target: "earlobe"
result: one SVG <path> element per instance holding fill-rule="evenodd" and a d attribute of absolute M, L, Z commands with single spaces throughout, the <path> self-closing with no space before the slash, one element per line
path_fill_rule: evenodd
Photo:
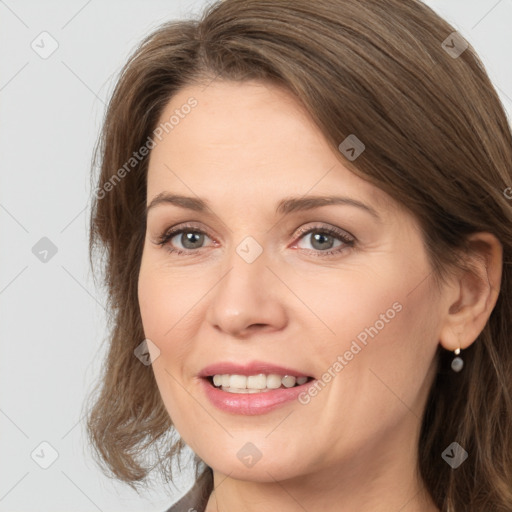
<path fill-rule="evenodd" d="M 459 348 L 464 349 L 471 345 L 477 338 L 484 328 L 495 306 L 499 293 L 501 281 L 503 249 L 498 239 L 490 233 L 483 232 L 471 235 L 468 239 L 471 252 L 467 254 L 467 268 L 459 274 L 457 280 L 448 292 L 451 292 L 451 300 L 448 304 L 444 322 L 440 334 L 440 343 L 447 350 L 454 351 Z"/>

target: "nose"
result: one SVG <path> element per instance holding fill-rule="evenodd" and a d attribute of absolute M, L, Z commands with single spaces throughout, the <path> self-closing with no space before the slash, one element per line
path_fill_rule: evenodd
<path fill-rule="evenodd" d="M 268 262 L 264 251 L 255 261 L 248 263 L 234 251 L 229 263 L 229 269 L 213 289 L 207 315 L 207 319 L 211 326 L 220 331 L 233 337 L 244 338 L 255 332 L 273 332 L 284 328 L 288 322 L 285 304 L 287 289 L 271 270 L 267 266 Z"/>

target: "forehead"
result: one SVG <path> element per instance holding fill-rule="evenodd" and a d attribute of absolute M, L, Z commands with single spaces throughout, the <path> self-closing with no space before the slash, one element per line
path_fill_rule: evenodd
<path fill-rule="evenodd" d="M 167 127 L 151 153 L 148 176 L 148 199 L 166 189 L 221 198 L 236 192 L 239 202 L 243 204 L 256 198 L 281 198 L 286 195 L 349 193 L 355 197 L 370 199 L 375 203 L 389 202 L 387 196 L 379 189 L 358 177 L 343 165 L 343 159 L 330 146 L 305 109 L 288 90 L 273 85 L 259 82 L 214 82 L 209 85 L 185 87 L 176 93 L 166 106 L 160 118 L 159 127 Z"/>
<path fill-rule="evenodd" d="M 159 124 L 163 126 L 174 114 L 179 114 L 180 110 L 189 110 L 184 106 L 192 99 L 198 103 L 175 124 L 153 151 L 154 154 L 165 152 L 185 153 L 179 157 L 194 159 L 205 157 L 229 161 L 232 154 L 255 166 L 267 165 L 277 158 L 290 161 L 302 156 L 304 145 L 308 145 L 309 151 L 316 149 L 311 157 L 316 157 L 326 150 L 320 133 L 300 104 L 289 92 L 271 85 L 255 82 L 214 82 L 207 86 L 186 87 L 178 92 L 169 102 L 161 115 Z M 202 151 L 189 151 L 198 148 Z"/>

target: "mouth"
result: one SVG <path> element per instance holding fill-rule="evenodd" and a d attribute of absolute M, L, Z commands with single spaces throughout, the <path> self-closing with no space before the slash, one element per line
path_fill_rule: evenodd
<path fill-rule="evenodd" d="M 312 377 L 273 373 L 261 373 L 249 375 L 218 373 L 216 374 L 202 377 L 207 381 L 215 388 L 229 393 L 242 394 L 251 394 L 268 392 L 279 389 L 287 389 L 299 387 L 309 383 L 315 379 Z"/>
<path fill-rule="evenodd" d="M 237 415 L 257 415 L 269 413 L 277 408 L 292 404 L 304 393 L 308 393 L 308 388 L 315 385 L 317 381 L 315 377 L 309 375 L 304 371 L 267 362 L 254 360 L 243 364 L 227 361 L 210 364 L 199 372 L 198 376 L 202 384 L 202 389 L 209 402 L 219 409 L 227 413 Z"/>

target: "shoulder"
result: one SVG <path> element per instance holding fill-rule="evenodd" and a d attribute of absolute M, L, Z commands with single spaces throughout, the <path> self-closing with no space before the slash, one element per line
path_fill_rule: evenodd
<path fill-rule="evenodd" d="M 210 495 L 213 488 L 213 474 L 211 468 L 208 467 L 197 479 L 192 488 L 177 502 L 164 512 L 204 512 Z"/>

